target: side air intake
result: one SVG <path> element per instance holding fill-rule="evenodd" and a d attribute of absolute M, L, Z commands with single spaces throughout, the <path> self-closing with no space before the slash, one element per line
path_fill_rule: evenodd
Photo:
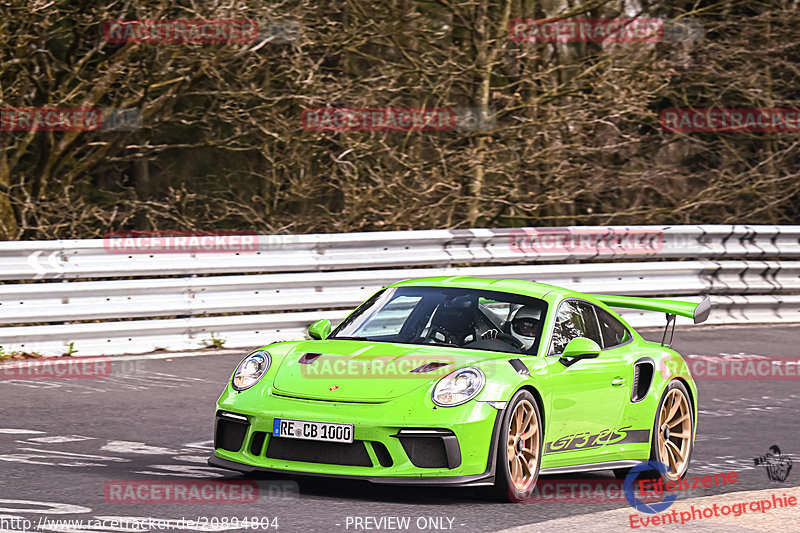
<path fill-rule="evenodd" d="M 648 392 L 652 383 L 655 367 L 653 360 L 649 358 L 644 358 L 637 360 L 634 364 L 634 373 L 632 391 L 631 402 L 635 403 L 644 399 Z"/>

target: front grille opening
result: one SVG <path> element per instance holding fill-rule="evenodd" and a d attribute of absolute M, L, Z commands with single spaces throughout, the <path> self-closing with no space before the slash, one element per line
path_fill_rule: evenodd
<path fill-rule="evenodd" d="M 266 433 L 260 431 L 256 431 L 253 435 L 251 442 L 250 449 L 250 453 L 255 456 L 259 456 L 261 455 Z"/>
<path fill-rule="evenodd" d="M 219 448 L 227 451 L 236 452 L 241 451 L 247 431 L 248 425 L 240 422 L 222 418 L 218 418 L 216 422 L 215 443 L 215 448 Z"/>
<path fill-rule="evenodd" d="M 401 443 L 405 452 L 414 466 L 421 468 L 448 468 L 448 462 L 447 455 L 443 439 L 439 437 L 398 437 Z"/>
<path fill-rule="evenodd" d="M 342 443 L 322 442 L 276 437 L 271 437 L 267 443 L 266 457 L 274 459 L 349 466 L 364 466 L 369 467 L 373 466 L 363 441 L 356 441 L 352 444 Z"/>
<path fill-rule="evenodd" d="M 376 441 L 372 441 L 371 444 L 379 463 L 383 467 L 389 467 L 393 466 L 393 461 L 391 456 L 388 450 L 384 444 L 380 442 Z"/>

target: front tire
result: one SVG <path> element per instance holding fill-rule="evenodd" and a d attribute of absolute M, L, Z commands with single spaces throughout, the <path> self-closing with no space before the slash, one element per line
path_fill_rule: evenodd
<path fill-rule="evenodd" d="M 498 437 L 494 494 L 500 501 L 511 502 L 525 501 L 532 494 L 538 478 L 542 454 L 543 432 L 539 408 L 532 394 L 526 390 L 519 390 L 509 403 Z"/>

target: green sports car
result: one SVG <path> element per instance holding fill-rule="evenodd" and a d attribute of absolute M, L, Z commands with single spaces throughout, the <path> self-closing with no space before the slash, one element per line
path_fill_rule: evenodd
<path fill-rule="evenodd" d="M 307 329 L 311 340 L 274 343 L 251 352 L 238 365 L 217 403 L 214 448 L 209 465 L 250 473 L 261 471 L 355 478 L 377 483 L 488 486 L 503 500 L 523 501 L 531 495 L 539 475 L 611 469 L 619 478 L 641 461 L 654 460 L 666 466 L 665 478 L 676 479 L 686 473 L 693 448 L 697 408 L 697 390 L 684 359 L 664 342 L 647 342 L 609 306 L 664 312 L 674 329 L 675 315 L 690 317 L 698 324 L 707 318 L 710 308 L 708 298 L 699 304 L 659 299 L 584 294 L 536 282 L 460 277 L 437 277 L 397 282 L 386 287 L 364 302 L 332 331 L 329 320 L 318 320 Z"/>

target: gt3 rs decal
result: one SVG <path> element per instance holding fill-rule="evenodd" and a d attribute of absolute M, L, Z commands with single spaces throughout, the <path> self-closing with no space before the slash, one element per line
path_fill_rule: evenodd
<path fill-rule="evenodd" d="M 646 429 L 634 430 L 630 429 L 631 425 L 617 430 L 605 429 L 597 434 L 591 434 L 587 432 L 563 436 L 555 441 L 547 442 L 544 448 L 544 453 L 554 453 L 595 448 L 605 445 L 610 445 L 630 443 L 647 443 L 650 439 L 650 430 Z"/>

